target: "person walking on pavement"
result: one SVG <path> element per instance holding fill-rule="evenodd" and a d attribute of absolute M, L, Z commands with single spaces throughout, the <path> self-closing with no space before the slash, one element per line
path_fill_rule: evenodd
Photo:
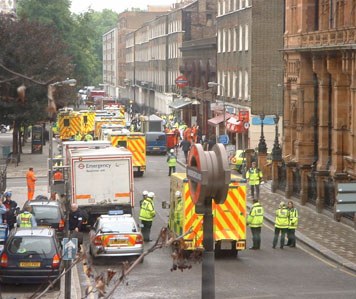
<path fill-rule="evenodd" d="M 253 246 L 248 249 L 256 250 L 260 249 L 261 241 L 261 228 L 263 223 L 264 217 L 264 210 L 262 206 L 258 201 L 257 199 L 253 199 L 253 204 L 250 210 L 250 212 L 247 219 L 247 224 L 249 225 L 251 229 L 253 242 Z"/>
<path fill-rule="evenodd" d="M 150 238 L 150 232 L 152 225 L 153 220 L 156 214 L 153 201 L 155 195 L 153 192 L 149 192 L 147 196 L 142 203 L 140 211 L 139 219 L 140 219 L 143 226 L 142 228 L 142 232 L 144 240 L 148 242 L 151 241 Z"/>
<path fill-rule="evenodd" d="M 32 213 L 32 207 L 29 205 L 25 205 L 24 210 L 22 213 L 17 216 L 17 226 L 21 228 L 36 227 L 37 227 L 37 223 L 35 217 Z"/>
<path fill-rule="evenodd" d="M 298 220 L 299 216 L 298 211 L 294 206 L 292 201 L 289 201 L 288 204 L 289 216 L 288 235 L 288 239 L 287 246 L 294 247 L 296 247 L 296 244 L 295 231 L 298 225 Z"/>
<path fill-rule="evenodd" d="M 83 214 L 81 210 L 79 209 L 77 204 L 72 204 L 71 207 L 71 211 L 69 215 L 69 226 L 70 236 L 78 238 L 78 247 L 80 250 L 80 246 L 83 242 L 83 235 L 79 233 L 82 227 L 83 219 Z"/>
<path fill-rule="evenodd" d="M 17 204 L 15 201 L 11 200 L 12 194 L 11 192 L 6 192 L 4 195 L 5 199 L 3 203 L 6 208 L 6 212 L 4 215 L 4 222 L 8 224 L 10 231 L 13 227 L 14 229 L 14 225 L 16 222 L 16 213 L 19 208 L 18 209 Z"/>
<path fill-rule="evenodd" d="M 181 142 L 180 146 L 182 149 L 184 153 L 186 164 L 188 163 L 188 154 L 190 150 L 191 146 L 191 143 L 186 139 L 188 138 L 183 138 L 185 139 Z"/>
<path fill-rule="evenodd" d="M 176 168 L 177 158 L 175 154 L 174 153 L 174 149 L 171 149 L 169 154 L 168 155 L 167 160 L 169 169 L 169 173 L 168 176 L 171 176 L 171 172 L 175 173 L 176 172 Z"/>
<path fill-rule="evenodd" d="M 32 200 L 34 195 L 35 189 L 35 183 L 37 179 L 35 175 L 32 166 L 29 170 L 26 175 L 28 191 L 28 200 Z"/>
<path fill-rule="evenodd" d="M 274 250 L 278 242 L 279 234 L 281 231 L 280 247 L 282 250 L 284 246 L 285 236 L 288 232 L 289 220 L 289 212 L 284 202 L 281 202 L 280 205 L 279 209 L 276 210 L 275 228 L 274 235 L 273 244 L 273 248 Z"/>
<path fill-rule="evenodd" d="M 259 199 L 260 189 L 260 184 L 263 179 L 263 174 L 261 170 L 256 166 L 256 162 L 252 162 L 251 167 L 247 172 L 246 175 L 246 179 L 248 180 L 250 187 L 251 191 L 251 195 L 254 200 L 255 198 L 255 189 L 256 191 L 256 198 Z"/>

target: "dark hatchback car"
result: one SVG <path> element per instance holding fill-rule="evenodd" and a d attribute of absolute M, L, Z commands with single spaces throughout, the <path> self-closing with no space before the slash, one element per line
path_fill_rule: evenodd
<path fill-rule="evenodd" d="M 32 214 L 35 216 L 38 227 L 43 227 L 52 228 L 56 230 L 57 236 L 60 241 L 64 238 L 65 217 L 64 210 L 60 202 L 58 201 L 42 199 L 37 199 L 35 200 L 27 201 L 24 206 L 29 205 L 32 207 Z"/>
<path fill-rule="evenodd" d="M 11 232 L 5 244 L 4 249 L 1 255 L 0 264 L 0 279 L 1 283 L 18 284 L 33 284 L 42 283 L 48 280 L 52 281 L 59 276 L 63 268 L 61 256 L 61 248 L 54 230 L 50 228 L 14 228 Z M 59 288 L 60 284 L 58 280 L 54 287 Z"/>

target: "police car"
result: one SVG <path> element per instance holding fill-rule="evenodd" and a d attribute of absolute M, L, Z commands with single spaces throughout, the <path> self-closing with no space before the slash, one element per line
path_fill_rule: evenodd
<path fill-rule="evenodd" d="M 130 214 L 123 214 L 123 210 L 118 210 L 114 211 L 109 211 L 108 215 L 101 215 L 97 220 L 89 234 L 90 238 L 90 252 L 93 258 L 100 257 L 125 256 L 140 256 L 143 252 L 143 237 L 135 220 Z"/>

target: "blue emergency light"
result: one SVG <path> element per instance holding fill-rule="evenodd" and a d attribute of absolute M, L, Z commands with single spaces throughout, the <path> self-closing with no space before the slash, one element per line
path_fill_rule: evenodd
<path fill-rule="evenodd" d="M 108 215 L 123 215 L 124 213 L 124 211 L 122 210 L 110 210 L 112 211 L 108 211 Z"/>

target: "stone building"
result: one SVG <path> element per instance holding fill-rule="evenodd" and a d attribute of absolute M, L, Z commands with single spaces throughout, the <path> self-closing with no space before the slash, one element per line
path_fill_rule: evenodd
<path fill-rule="evenodd" d="M 118 30 L 116 27 L 103 34 L 103 76 L 104 88 L 108 96 L 118 97 L 118 87 L 117 89 L 118 83 Z"/>
<path fill-rule="evenodd" d="M 119 14 L 118 19 L 118 24 L 116 28 L 117 32 L 116 35 L 115 54 L 113 58 L 111 59 L 116 66 L 109 66 L 109 62 L 102 61 L 106 66 L 106 70 L 103 70 L 103 81 L 105 90 L 110 96 L 123 98 L 124 99 L 128 99 L 134 94 L 128 94 L 129 91 L 126 87 L 128 83 L 126 73 L 126 34 L 127 34 L 137 29 L 146 22 L 153 19 L 169 10 L 169 7 L 155 6 L 148 6 L 147 10 L 143 11 L 126 11 Z M 105 72 L 114 72 L 110 69 L 115 69 L 115 74 L 117 78 L 115 78 L 115 84 L 111 81 L 111 77 L 105 74 Z M 104 44 L 103 45 L 103 51 L 105 51 Z"/>
<path fill-rule="evenodd" d="M 238 148 L 253 147 L 257 146 L 260 134 L 260 126 L 256 125 L 260 114 L 273 115 L 282 113 L 283 75 L 283 58 L 280 51 L 283 47 L 284 0 L 218 0 L 217 31 L 217 99 L 221 106 L 225 103 L 231 113 L 239 115 L 240 111 L 248 111 L 250 116 L 250 128 L 248 134 L 242 129 L 237 134 L 233 132 L 229 133 L 230 138 Z M 267 145 L 271 151 L 274 137 L 274 127 L 273 122 L 265 122 L 265 129 Z M 221 117 L 220 122 L 223 127 L 223 121 Z M 220 135 L 224 132 L 220 129 Z"/>
<path fill-rule="evenodd" d="M 303 204 L 307 202 L 315 203 L 319 212 L 324 208 L 333 210 L 335 202 L 335 185 L 340 182 L 356 178 L 356 109 L 355 105 L 356 95 L 356 53 L 354 47 L 356 40 L 356 26 L 355 1 L 332 0 L 328 1 L 302 0 L 287 0 L 285 11 L 286 18 L 285 25 L 284 65 L 285 69 L 284 80 L 284 129 L 283 152 L 285 166 L 281 167 L 279 185 L 285 190 L 288 197 L 294 194 L 300 197 Z"/>

